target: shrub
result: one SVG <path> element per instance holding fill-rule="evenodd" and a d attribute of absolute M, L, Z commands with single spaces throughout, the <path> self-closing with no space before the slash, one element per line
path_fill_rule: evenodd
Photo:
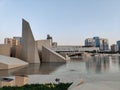
<path fill-rule="evenodd" d="M 3 86 L 5 87 L 0 88 L 0 90 L 67 90 L 68 88 L 72 83 L 61 83 L 55 84 L 50 83 L 46 84 L 35 84 L 25 85 L 20 87 L 16 86 L 12 87 L 8 86 Z"/>

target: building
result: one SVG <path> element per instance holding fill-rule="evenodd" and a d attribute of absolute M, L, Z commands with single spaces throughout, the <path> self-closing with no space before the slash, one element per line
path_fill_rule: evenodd
<path fill-rule="evenodd" d="M 104 52 L 105 50 L 109 50 L 109 46 L 108 41 L 107 39 L 102 39 L 103 48 Z"/>
<path fill-rule="evenodd" d="M 48 35 L 47 38 L 47 40 L 41 40 L 35 41 L 34 36 L 30 27 L 29 23 L 23 19 L 22 22 L 22 51 L 21 49 L 22 56 L 22 60 L 27 61 L 29 63 L 33 63 L 48 62 L 65 62 L 67 61 L 66 58 L 63 57 L 57 53 L 52 50 L 51 50 L 49 46 L 53 45 L 51 43 L 52 37 Z"/>
<path fill-rule="evenodd" d="M 95 47 L 100 47 L 100 38 L 98 37 L 93 37 L 93 38 L 95 42 Z"/>
<path fill-rule="evenodd" d="M 22 43 L 22 37 L 14 37 L 12 38 L 18 41 L 18 45 L 21 45 Z"/>
<path fill-rule="evenodd" d="M 118 49 L 120 52 L 120 41 L 117 41 Z"/>
<path fill-rule="evenodd" d="M 118 45 L 116 44 L 112 44 L 111 47 L 111 51 L 113 52 L 117 52 L 118 50 Z"/>
<path fill-rule="evenodd" d="M 98 47 L 100 47 L 98 48 L 102 51 L 108 51 L 109 49 L 109 45 L 108 40 L 104 38 L 94 37 L 92 38 L 87 38 L 85 41 L 85 46 L 90 46 L 95 47 L 93 46 Z"/>
<path fill-rule="evenodd" d="M 10 45 L 10 49 L 9 47 L 5 46 L 1 45 L 3 46 L 0 46 L 0 53 L 3 55 L 9 56 L 21 59 L 22 60 L 27 62 L 28 63 L 33 63 L 48 62 L 65 62 L 65 63 L 69 60 L 65 58 L 59 54 L 52 50 L 51 51 L 52 44 L 55 48 L 57 45 L 57 43 L 51 44 L 53 43 L 52 41 L 52 37 L 49 35 L 48 35 L 46 40 L 41 40 L 35 41 L 34 36 L 33 34 L 29 23 L 23 19 L 22 22 L 22 39 L 21 37 L 5 38 L 4 42 L 5 42 L 6 45 Z M 6 49 L 5 47 L 7 47 Z M 4 50 L 5 49 L 5 53 Z M 3 63 L 5 63 L 4 61 Z M 22 45 L 19 45 L 20 44 Z"/>
<path fill-rule="evenodd" d="M 77 53 L 91 52 L 95 51 L 96 52 L 100 51 L 99 50 L 99 48 L 97 47 L 92 47 L 78 46 L 59 46 L 55 47 L 52 47 L 51 49 L 56 52 L 60 54 L 65 57 L 66 55 L 70 56 L 69 55 Z"/>
<path fill-rule="evenodd" d="M 79 46 L 59 46 L 55 47 L 52 47 L 52 51 L 53 50 L 57 52 L 79 52 L 92 51 L 99 51 L 99 48 L 95 47 L 91 47 Z"/>
<path fill-rule="evenodd" d="M 57 47 L 57 42 L 52 42 L 52 47 Z"/>
<path fill-rule="evenodd" d="M 109 44 L 107 39 L 101 38 L 100 41 L 100 47 L 99 47 L 101 51 L 105 51 L 109 50 Z"/>
<path fill-rule="evenodd" d="M 8 44 L 12 46 L 18 45 L 18 40 L 11 38 L 5 38 L 4 41 L 5 44 Z"/>
<path fill-rule="evenodd" d="M 95 42 L 93 38 L 87 38 L 85 41 L 85 46 L 89 46 L 94 47 L 95 46 Z"/>

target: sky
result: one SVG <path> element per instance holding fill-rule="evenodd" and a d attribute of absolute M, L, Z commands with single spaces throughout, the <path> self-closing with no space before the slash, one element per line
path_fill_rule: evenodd
<path fill-rule="evenodd" d="M 33 33 L 36 40 L 42 39 L 46 39 L 47 35 L 48 34 L 49 34 L 53 37 L 53 41 L 58 42 L 59 45 L 84 45 L 84 40 L 87 38 L 91 38 L 95 36 L 98 36 L 102 38 L 106 38 L 108 39 L 110 44 L 112 44 L 116 43 L 116 41 L 120 40 L 120 0 L 0 0 L 0 42 L 2 43 L 4 42 L 4 38 L 8 37 L 12 38 L 14 36 L 21 36 L 22 30 L 22 18 L 23 18 L 29 22 Z"/>

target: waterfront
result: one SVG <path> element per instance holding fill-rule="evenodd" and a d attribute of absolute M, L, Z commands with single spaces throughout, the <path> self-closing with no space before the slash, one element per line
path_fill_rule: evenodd
<path fill-rule="evenodd" d="M 2 70 L 1 69 L 0 74 L 1 78 L 3 76 L 11 76 L 19 74 L 31 75 L 35 74 L 46 75 L 50 75 L 65 74 L 69 73 L 69 74 L 73 73 L 84 74 L 96 74 L 113 73 L 120 72 L 120 57 L 118 56 L 105 56 L 103 57 L 92 57 L 76 60 L 70 60 L 72 61 L 65 63 L 67 64 L 61 63 L 50 63 L 34 64 L 30 64 L 30 65 L 17 68 L 8 70 Z"/>
<path fill-rule="evenodd" d="M 81 90 L 86 90 L 90 89 L 87 87 L 94 88 L 97 86 L 97 89 L 99 86 L 100 90 L 102 88 L 106 90 L 120 90 L 120 85 L 119 87 L 120 81 L 120 57 L 118 56 L 105 56 L 103 57 L 91 57 L 78 60 L 73 60 L 65 64 L 61 63 L 44 63 L 40 65 L 41 64 L 30 64 L 30 65 L 18 68 L 9 70 L 1 70 L 0 72 L 0 76 L 3 77 L 13 77 L 14 75 L 23 74 L 24 74 L 29 76 L 29 83 L 42 83 L 55 82 L 56 77 L 57 78 L 60 78 L 60 81 L 63 82 L 79 82 L 80 80 L 84 80 L 84 84 L 81 85 Z M 91 89 L 94 90 L 96 89 Z M 86 88 L 88 89 L 85 89 Z"/>

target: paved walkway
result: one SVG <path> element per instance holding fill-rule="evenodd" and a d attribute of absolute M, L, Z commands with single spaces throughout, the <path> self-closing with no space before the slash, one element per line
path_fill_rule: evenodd
<path fill-rule="evenodd" d="M 101 75 L 89 76 L 91 75 L 84 76 L 80 76 L 76 74 L 74 75 L 31 75 L 29 76 L 30 82 L 31 83 L 55 83 L 55 79 L 58 78 L 59 78 L 61 82 L 73 82 L 73 84 L 71 86 L 68 90 L 120 90 L 120 75 L 119 73 L 115 74 L 114 73 L 112 74 Z"/>
<path fill-rule="evenodd" d="M 85 83 L 76 87 L 75 87 L 70 90 L 120 90 L 120 87 L 118 87 L 120 84 L 120 82 L 97 82 L 93 83 Z"/>

